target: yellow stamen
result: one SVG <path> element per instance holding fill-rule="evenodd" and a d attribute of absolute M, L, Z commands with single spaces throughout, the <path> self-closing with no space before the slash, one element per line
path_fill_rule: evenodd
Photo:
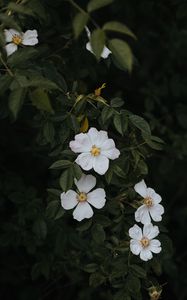
<path fill-rule="evenodd" d="M 153 205 L 153 201 L 151 197 L 147 197 L 143 199 L 144 204 L 148 207 L 151 207 Z"/>
<path fill-rule="evenodd" d="M 150 243 L 149 239 L 145 237 L 143 237 L 140 241 L 140 242 L 143 247 L 144 248 L 148 247 Z"/>
<path fill-rule="evenodd" d="M 91 155 L 96 156 L 100 155 L 100 151 L 101 153 L 100 149 L 101 148 L 99 148 L 94 145 L 93 144 L 91 151 L 90 150 L 91 154 Z"/>
<path fill-rule="evenodd" d="M 22 38 L 18 35 L 15 34 L 12 38 L 12 42 L 16 45 L 20 45 L 22 42 Z"/>
<path fill-rule="evenodd" d="M 96 89 L 95 90 L 94 92 L 95 96 L 100 96 L 101 94 L 101 90 L 105 88 L 106 87 L 106 83 L 103 83 L 102 86 Z"/>
<path fill-rule="evenodd" d="M 87 199 L 87 194 L 83 192 L 79 193 L 79 195 L 77 196 L 77 200 L 80 202 L 85 202 Z"/>

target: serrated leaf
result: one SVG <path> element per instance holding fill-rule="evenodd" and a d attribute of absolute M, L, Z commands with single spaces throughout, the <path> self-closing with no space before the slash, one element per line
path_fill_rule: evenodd
<path fill-rule="evenodd" d="M 13 3 L 15 2 L 10 2 L 7 7 L 8 10 L 13 11 L 20 14 L 24 14 L 33 16 L 34 15 L 32 9 L 29 8 L 19 4 Z"/>
<path fill-rule="evenodd" d="M 67 160 L 59 160 L 55 162 L 48 168 L 53 169 L 64 169 L 70 167 L 72 164 L 72 162 Z"/>
<path fill-rule="evenodd" d="M 130 72 L 132 71 L 133 59 L 133 55 L 131 49 L 128 44 L 124 41 L 119 39 L 111 39 L 113 40 L 109 40 L 109 42 L 108 46 L 114 56 L 116 60 L 120 65 L 123 69 L 127 70 Z"/>
<path fill-rule="evenodd" d="M 101 273 L 97 272 L 96 272 L 92 274 L 91 273 L 89 280 L 89 285 L 93 287 L 96 287 L 100 285 L 105 282 L 105 278 Z"/>
<path fill-rule="evenodd" d="M 103 27 L 103 30 L 108 31 L 113 31 L 128 35 L 135 39 L 137 39 L 133 32 L 125 25 L 122 23 L 115 21 L 111 21 L 106 23 L 105 23 Z"/>
<path fill-rule="evenodd" d="M 90 40 L 93 53 L 94 53 L 97 59 L 98 61 L 99 59 L 100 58 L 105 45 L 105 35 L 104 31 L 100 29 L 97 29 L 92 32 Z"/>
<path fill-rule="evenodd" d="M 118 97 L 116 97 L 112 99 L 110 104 L 112 104 L 110 105 L 114 108 L 120 107 L 124 105 L 124 100 Z"/>
<path fill-rule="evenodd" d="M 90 12 L 91 12 L 95 10 L 99 9 L 112 3 L 115 0 L 93 0 L 89 1 L 89 2 L 87 6 L 87 11 Z"/>
<path fill-rule="evenodd" d="M 89 17 L 90 16 L 86 13 L 80 13 L 82 12 L 78 13 L 75 17 L 73 21 L 73 27 L 75 38 L 79 38 L 78 37 L 85 27 L 88 21 Z"/>
<path fill-rule="evenodd" d="M 97 224 L 93 226 L 92 229 L 92 235 L 93 239 L 96 243 L 101 244 L 104 242 L 105 238 L 106 237 L 105 232 L 103 228 L 100 224 Z"/>
<path fill-rule="evenodd" d="M 146 277 L 146 273 L 145 269 L 144 269 L 141 267 L 137 265 L 133 264 L 134 265 L 130 265 L 130 270 L 131 274 L 140 278 L 144 278 Z"/>
<path fill-rule="evenodd" d="M 75 177 L 78 181 L 80 179 L 83 173 L 82 174 L 82 169 L 76 164 L 74 164 L 73 167 L 74 179 Z"/>
<path fill-rule="evenodd" d="M 123 126 L 121 116 L 122 115 L 116 114 L 114 116 L 113 122 L 116 129 L 122 136 L 123 134 Z"/>
<path fill-rule="evenodd" d="M 101 118 L 104 125 L 108 119 L 110 119 L 113 114 L 113 111 L 110 107 L 106 106 L 105 106 L 102 111 L 101 116 Z"/>
<path fill-rule="evenodd" d="M 144 133 L 148 135 L 151 135 L 151 132 L 149 124 L 141 117 L 136 115 L 131 115 L 130 114 L 129 119 L 134 126 L 135 126 L 143 132 L 141 133 Z"/>
<path fill-rule="evenodd" d="M 10 111 L 11 111 L 14 118 L 15 119 L 16 119 L 19 112 L 23 104 L 26 94 L 26 89 L 22 88 L 18 88 L 20 89 L 15 90 L 10 93 L 8 102 Z"/>
<path fill-rule="evenodd" d="M 32 102 L 32 105 L 36 107 L 39 110 L 45 111 L 53 114 L 54 112 L 54 111 L 51 105 L 50 99 L 48 94 L 44 89 L 38 88 L 36 89 L 30 93 L 30 97 Z"/>
<path fill-rule="evenodd" d="M 47 227 L 46 223 L 43 219 L 39 219 L 35 221 L 33 225 L 33 232 L 37 235 L 39 239 L 45 239 L 45 238 L 47 234 Z"/>
<path fill-rule="evenodd" d="M 68 191 L 72 186 L 73 185 L 74 175 L 72 169 L 73 168 L 70 168 L 68 169 L 62 173 L 62 174 L 59 181 L 61 187 L 64 192 Z"/>
<path fill-rule="evenodd" d="M 94 263 L 90 263 L 90 264 L 85 265 L 83 269 L 84 271 L 88 273 L 92 273 L 96 271 L 98 269 L 98 265 Z"/>

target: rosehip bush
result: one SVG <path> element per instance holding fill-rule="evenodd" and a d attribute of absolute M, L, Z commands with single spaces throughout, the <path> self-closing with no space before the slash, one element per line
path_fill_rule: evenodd
<path fill-rule="evenodd" d="M 163 152 L 166 158 L 168 151 L 164 139 L 168 137 L 160 123 L 159 115 L 153 113 L 156 96 L 154 89 L 156 82 L 141 82 L 141 78 L 148 74 L 145 52 L 137 51 L 144 40 L 136 35 L 140 31 L 130 17 L 127 25 L 125 19 L 129 7 L 129 17 L 132 8 L 142 11 L 134 2 L 126 6 L 126 11 L 117 14 L 124 6 L 124 1 L 101 0 L 79 1 L 70 0 L 66 1 L 18 0 L 19 1 L 0 1 L 0 106 L 1 129 L 0 154 L 1 169 L 0 180 L 1 200 L 0 211 L 2 223 L 0 240 L 1 250 L 1 292 L 4 299 L 49 299 L 53 298 L 60 299 L 92 299 L 96 297 L 100 299 L 123 300 L 159 299 L 164 292 L 166 283 L 171 279 L 170 269 L 176 271 L 176 264 L 171 260 L 173 251 L 165 220 L 168 219 L 166 201 L 162 201 L 158 167 Z M 140 94 L 145 97 L 146 109 L 134 97 Z M 132 86 L 135 77 L 139 84 Z M 162 105 L 156 100 L 157 106 Z"/>

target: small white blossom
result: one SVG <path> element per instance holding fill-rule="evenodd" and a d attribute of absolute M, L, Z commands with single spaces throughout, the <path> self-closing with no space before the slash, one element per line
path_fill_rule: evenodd
<path fill-rule="evenodd" d="M 92 191 L 91 190 L 95 187 L 96 183 L 96 179 L 95 177 L 91 175 L 85 175 L 84 173 L 78 182 L 76 179 L 74 180 L 78 190 L 77 192 L 70 190 L 65 193 L 61 193 L 61 204 L 63 208 L 67 210 L 75 208 L 73 212 L 73 218 L 79 221 L 81 221 L 86 218 L 87 219 L 92 217 L 93 215 L 93 210 L 91 206 L 91 205 L 98 209 L 100 209 L 105 206 L 106 198 L 106 194 L 103 188 L 98 188 Z"/>
<path fill-rule="evenodd" d="M 101 54 L 101 57 L 105 59 L 106 58 L 108 57 L 110 53 L 112 53 L 105 45 Z M 94 54 L 92 49 L 90 41 L 88 43 L 87 41 L 86 48 L 87 50 Z M 88 27 L 85 27 L 89 41 L 90 39 L 90 37 L 91 35 L 89 30 Z"/>
<path fill-rule="evenodd" d="M 136 255 L 140 255 L 140 257 L 143 261 L 147 261 L 153 258 L 152 252 L 158 254 L 156 253 L 160 253 L 162 249 L 160 241 L 156 239 L 154 239 L 157 235 L 158 237 L 159 231 L 158 226 L 154 226 L 151 223 L 149 224 L 144 225 L 143 230 L 137 225 L 135 225 L 129 229 L 129 236 L 131 237 L 130 244 L 130 249 L 132 253 Z"/>
<path fill-rule="evenodd" d="M 76 153 L 80 153 L 75 161 L 83 169 L 87 171 L 93 168 L 97 173 L 101 175 L 105 174 L 109 167 L 109 159 L 113 160 L 119 157 L 120 152 L 115 146 L 113 139 L 109 139 L 106 131 L 101 130 L 99 131 L 95 128 L 90 128 L 87 133 L 80 133 L 75 136 L 75 140 L 70 142 L 70 147 L 72 151 Z"/>
<path fill-rule="evenodd" d="M 144 181 L 145 180 L 142 180 L 134 186 L 135 191 L 140 195 L 143 197 L 143 205 L 140 206 L 135 213 L 135 219 L 137 222 L 141 222 L 142 224 L 146 224 L 151 223 L 151 218 L 156 222 L 158 222 L 162 220 L 162 215 L 164 212 L 164 208 L 160 203 L 162 199 L 160 195 L 155 192 L 154 189 L 147 187 Z"/>
<path fill-rule="evenodd" d="M 9 56 L 15 52 L 18 48 L 18 46 L 23 45 L 28 46 L 32 46 L 38 44 L 38 34 L 36 30 L 27 30 L 25 33 L 21 32 L 21 33 L 14 29 L 8 29 L 10 30 L 5 29 L 4 32 L 5 36 L 5 40 L 7 44 L 5 47 L 6 53 L 7 51 L 7 56 Z"/>

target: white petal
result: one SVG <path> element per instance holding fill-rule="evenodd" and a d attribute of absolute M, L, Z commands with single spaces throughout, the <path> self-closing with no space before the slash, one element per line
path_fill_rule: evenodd
<path fill-rule="evenodd" d="M 96 179 L 95 177 L 91 175 L 87 175 L 83 174 L 81 178 L 77 181 L 77 179 L 74 180 L 77 187 L 80 192 L 88 193 L 90 191 L 95 187 L 96 183 Z"/>
<path fill-rule="evenodd" d="M 149 213 L 148 207 L 145 205 L 140 206 L 136 211 L 135 214 L 135 219 L 137 222 L 141 222 L 143 224 L 147 224 L 151 223 L 151 219 Z"/>
<path fill-rule="evenodd" d="M 149 239 L 150 240 L 154 238 L 159 234 L 159 230 L 158 226 L 153 226 L 153 224 L 149 223 L 151 224 L 148 224 L 144 225 L 143 231 L 143 235 Z"/>
<path fill-rule="evenodd" d="M 90 205 L 86 202 L 80 202 L 77 206 L 73 212 L 73 218 L 79 221 L 81 221 L 86 218 L 91 218 L 93 215 L 93 211 Z"/>
<path fill-rule="evenodd" d="M 22 39 L 23 39 L 22 42 L 23 45 L 30 45 L 30 46 L 38 44 L 38 38 L 37 40 L 38 34 L 36 30 L 28 30 L 23 34 Z"/>
<path fill-rule="evenodd" d="M 108 135 L 106 131 L 100 130 L 98 133 L 96 141 L 96 145 L 101 148 L 102 148 L 104 143 L 108 140 Z"/>
<path fill-rule="evenodd" d="M 5 41 L 8 43 L 12 41 L 12 36 L 13 38 L 12 32 L 11 34 L 10 30 L 5 29 L 4 32 L 5 37 Z"/>
<path fill-rule="evenodd" d="M 147 196 L 152 198 L 154 202 L 154 204 L 156 204 L 160 203 L 162 199 L 160 195 L 156 193 L 154 189 L 150 188 L 147 188 Z"/>
<path fill-rule="evenodd" d="M 78 203 L 77 198 L 77 193 L 75 191 L 71 190 L 67 191 L 66 193 L 62 193 L 60 197 L 61 197 L 61 204 L 63 208 L 67 210 L 70 209 L 74 208 Z"/>
<path fill-rule="evenodd" d="M 105 189 L 99 188 L 95 190 L 89 193 L 88 193 L 87 197 L 87 201 L 96 208 L 98 209 L 102 209 L 100 208 L 104 207 L 106 200 L 106 194 L 104 190 Z"/>
<path fill-rule="evenodd" d="M 74 161 L 79 165 L 80 165 L 82 169 L 87 171 L 93 168 L 94 158 L 91 154 L 92 153 L 80 153 L 82 154 L 78 155 L 77 159 Z"/>
<path fill-rule="evenodd" d="M 106 58 L 108 57 L 110 53 L 113 53 L 105 46 L 104 46 L 101 56 L 101 57 L 105 59 Z"/>
<path fill-rule="evenodd" d="M 162 215 L 164 212 L 164 208 L 163 206 L 159 204 L 157 204 L 153 205 L 153 206 L 149 208 L 149 211 L 152 218 L 155 222 L 158 222 L 162 220 Z"/>
<path fill-rule="evenodd" d="M 141 181 L 134 186 L 135 191 L 144 198 L 147 196 L 147 187 L 144 180 Z"/>
<path fill-rule="evenodd" d="M 99 156 L 94 157 L 93 163 L 93 167 L 95 171 L 96 172 L 101 175 L 105 174 L 107 171 L 109 167 L 109 159 L 107 157 L 100 154 Z"/>
<path fill-rule="evenodd" d="M 76 153 L 86 152 L 90 152 L 90 151 L 92 147 L 91 141 L 90 140 L 87 134 L 83 133 L 82 133 L 75 135 L 75 140 L 70 142 L 69 145 L 72 151 Z"/>
<path fill-rule="evenodd" d="M 142 230 L 139 226 L 135 224 L 134 226 L 129 229 L 129 236 L 133 239 L 140 241 L 142 238 Z"/>
<path fill-rule="evenodd" d="M 92 46 L 91 48 L 91 43 L 89 41 L 86 45 L 86 49 L 92 53 L 93 53 Z"/>
<path fill-rule="evenodd" d="M 139 255 L 141 250 L 142 250 L 142 247 L 139 241 L 132 239 L 130 242 L 130 249 L 133 254 L 138 255 Z"/>
<path fill-rule="evenodd" d="M 99 146 L 97 144 L 98 136 L 99 138 L 99 133 L 97 129 L 92 127 L 93 128 L 90 128 L 87 134 L 91 142 L 92 146 L 94 145 Z"/>
<path fill-rule="evenodd" d="M 156 239 L 154 239 L 150 241 L 150 245 L 149 246 L 150 250 L 154 253 L 160 253 L 161 251 L 162 250 L 160 241 Z"/>
<path fill-rule="evenodd" d="M 110 159 L 114 160 L 115 159 L 119 157 L 120 153 L 120 151 L 115 147 L 115 143 L 114 143 L 113 139 L 107 139 L 102 145 L 102 149 L 101 154 L 102 154 L 109 158 Z"/>
<path fill-rule="evenodd" d="M 91 34 L 89 29 L 86 25 L 85 28 L 88 38 L 92 35 Z"/>
<path fill-rule="evenodd" d="M 151 251 L 145 248 L 143 248 L 140 253 L 140 257 L 143 261 L 147 261 L 151 259 L 152 259 L 153 255 L 152 255 Z"/>
<path fill-rule="evenodd" d="M 7 56 L 8 56 L 12 55 L 16 50 L 17 52 L 18 46 L 13 43 L 9 43 L 11 44 L 7 44 L 5 47 L 6 53 L 7 51 Z"/>

